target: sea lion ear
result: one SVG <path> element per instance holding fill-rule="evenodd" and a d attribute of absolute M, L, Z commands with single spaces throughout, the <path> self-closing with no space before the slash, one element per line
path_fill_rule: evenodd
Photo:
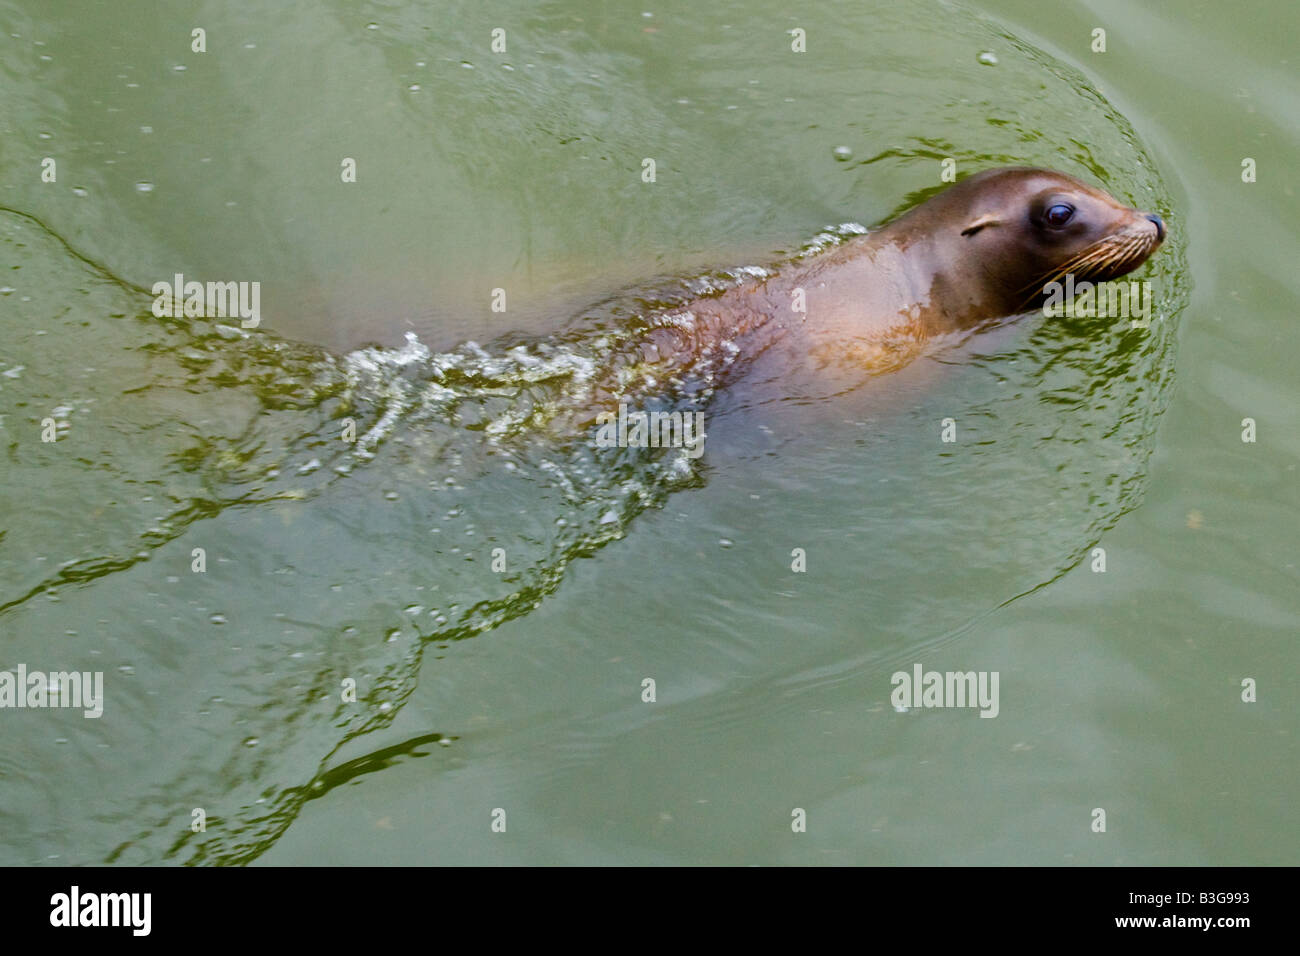
<path fill-rule="evenodd" d="M 961 233 L 964 237 L 973 235 L 985 227 L 1000 224 L 1000 220 L 995 215 L 987 214 L 978 218 L 966 226 Z"/>

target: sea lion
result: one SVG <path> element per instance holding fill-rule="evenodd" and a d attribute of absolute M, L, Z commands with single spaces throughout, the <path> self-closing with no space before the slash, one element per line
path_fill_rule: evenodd
<path fill-rule="evenodd" d="M 1167 232 L 1160 216 L 1125 206 L 1105 192 L 1065 174 L 1041 168 L 1017 167 L 987 170 L 965 178 L 881 228 L 726 291 L 703 296 L 655 320 L 619 370 L 617 383 L 608 380 L 596 389 L 596 404 L 604 407 L 630 393 L 626 387 L 638 377 L 657 384 L 725 351 L 725 365 L 742 365 L 778 345 L 783 364 L 814 367 L 823 377 L 852 376 L 889 370 L 910 362 L 935 337 L 1028 311 L 1044 301 L 1044 285 L 1072 273 L 1076 281 L 1112 280 L 1139 267 L 1162 243 Z"/>

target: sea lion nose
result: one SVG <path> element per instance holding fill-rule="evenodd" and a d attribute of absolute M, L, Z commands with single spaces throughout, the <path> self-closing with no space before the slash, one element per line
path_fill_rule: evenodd
<path fill-rule="evenodd" d="M 1165 227 L 1161 217 L 1153 213 L 1145 213 L 1145 218 L 1153 223 L 1156 227 L 1158 240 L 1162 241 L 1165 237 L 1166 233 Z"/>

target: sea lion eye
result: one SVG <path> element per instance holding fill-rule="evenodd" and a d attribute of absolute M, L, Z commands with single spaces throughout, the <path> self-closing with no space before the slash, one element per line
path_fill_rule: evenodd
<path fill-rule="evenodd" d="M 1053 205 L 1047 209 L 1044 218 L 1047 224 L 1054 227 L 1060 227 L 1065 225 L 1069 222 L 1073 215 L 1075 210 L 1073 206 L 1062 203 L 1058 203 Z"/>

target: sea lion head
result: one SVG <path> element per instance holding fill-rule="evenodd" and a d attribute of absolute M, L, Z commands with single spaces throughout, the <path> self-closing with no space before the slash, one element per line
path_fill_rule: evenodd
<path fill-rule="evenodd" d="M 984 171 L 962 180 L 943 195 L 955 203 L 945 221 L 960 223 L 959 237 L 946 239 L 950 253 L 968 262 L 977 262 L 980 280 L 1001 297 L 1008 314 L 1029 309 L 1044 299 L 1044 286 L 1072 274 L 1076 282 L 1113 280 L 1138 268 L 1163 242 L 1166 232 L 1163 220 L 1156 214 L 1127 207 L 1107 193 L 1070 176 L 1050 170 L 1035 168 L 1009 168 Z"/>

